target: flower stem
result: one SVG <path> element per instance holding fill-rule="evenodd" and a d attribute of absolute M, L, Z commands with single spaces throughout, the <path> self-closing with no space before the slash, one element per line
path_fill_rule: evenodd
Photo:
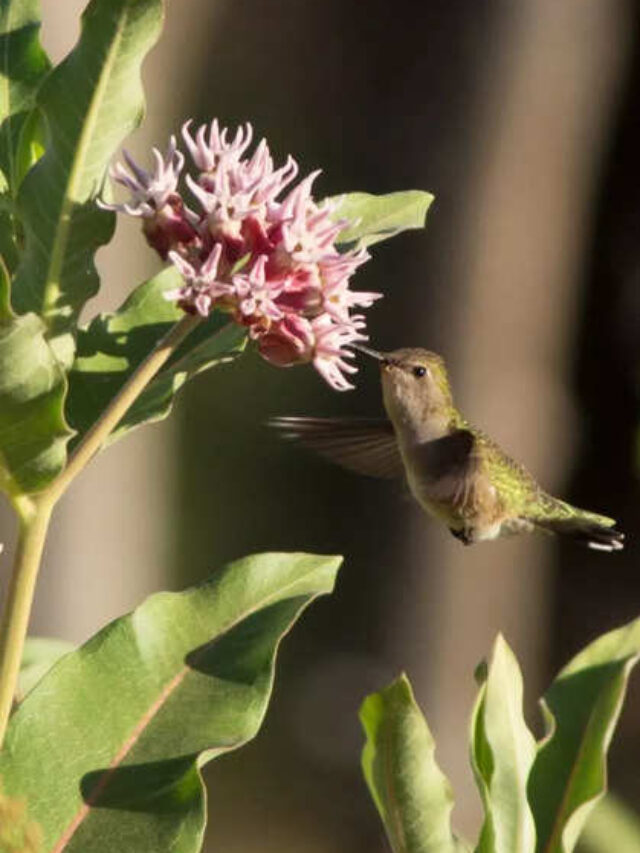
<path fill-rule="evenodd" d="M 35 497 L 19 496 L 13 501 L 20 520 L 19 536 L 12 573 L 0 624 L 0 749 L 3 742 L 15 693 L 39 567 L 52 511 L 57 501 L 104 443 L 132 404 L 181 343 L 200 321 L 200 316 L 185 314 L 158 343 L 152 352 L 138 366 L 92 427 L 88 430 L 71 455 L 65 468 L 45 490 Z"/>
<path fill-rule="evenodd" d="M 23 511 L 19 509 L 20 521 L 19 535 L 12 573 L 0 625 L 0 747 L 3 742 L 18 678 L 38 571 L 53 505 L 50 501 L 23 503 Z"/>
<path fill-rule="evenodd" d="M 185 314 L 158 343 L 154 349 L 138 366 L 92 427 L 88 430 L 71 455 L 65 468 L 46 490 L 46 494 L 55 502 L 64 493 L 71 482 L 86 465 L 101 447 L 140 394 L 190 332 L 200 323 L 201 317 L 197 315 Z"/>

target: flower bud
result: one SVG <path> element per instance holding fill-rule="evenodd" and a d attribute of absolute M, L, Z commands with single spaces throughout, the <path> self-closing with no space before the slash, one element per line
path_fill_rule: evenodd
<path fill-rule="evenodd" d="M 314 353 L 315 338 L 311 324 L 305 319 L 294 314 L 288 314 L 282 320 L 273 322 L 268 332 L 259 338 L 258 347 L 260 353 L 268 362 L 281 367 L 287 367 L 311 361 Z"/>

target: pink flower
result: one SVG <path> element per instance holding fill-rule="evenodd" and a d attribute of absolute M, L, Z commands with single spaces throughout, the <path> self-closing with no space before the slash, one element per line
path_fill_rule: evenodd
<path fill-rule="evenodd" d="M 233 136 L 215 120 L 192 131 L 190 120 L 182 127 L 182 137 L 195 171 L 185 176 L 185 183 L 195 202 L 195 210 L 188 207 L 178 186 L 186 162 L 172 136 L 165 158 L 154 148 L 154 170 L 146 173 L 125 153 L 126 168 L 119 164 L 111 170 L 112 179 L 123 186 L 132 194 L 128 202 L 102 206 L 142 218 L 147 241 L 180 271 L 185 284 L 167 295 L 186 311 L 206 316 L 215 309 L 229 312 L 238 323 L 247 326 L 263 358 L 281 367 L 310 362 L 336 390 L 352 388 L 346 377 L 356 371 L 348 361 L 353 355 L 349 345 L 366 339 L 364 317 L 351 311 L 369 307 L 382 294 L 350 290 L 350 278 L 369 256 L 365 250 L 340 253 L 335 245 L 338 235 L 348 222 L 335 220 L 333 205 L 315 202 L 311 187 L 320 173 L 315 171 L 290 188 L 298 173 L 297 163 L 290 157 L 277 169 L 264 139 L 250 152 L 254 132 L 250 124 L 240 127 Z"/>
<path fill-rule="evenodd" d="M 358 372 L 356 368 L 348 363 L 345 359 L 353 357 L 353 351 L 346 348 L 350 343 L 368 340 L 367 336 L 361 332 L 365 325 L 364 316 L 358 315 L 350 318 L 349 322 L 342 324 L 336 324 L 328 314 L 323 314 L 312 323 L 316 344 L 313 365 L 329 384 L 337 390 L 348 390 L 354 387 L 343 374 L 351 374 Z"/>
<path fill-rule="evenodd" d="M 247 274 L 240 273 L 232 276 L 232 289 L 237 307 L 239 321 L 252 326 L 262 320 L 269 321 L 281 320 L 285 316 L 274 300 L 281 288 L 280 283 L 275 283 L 266 278 L 265 267 L 267 260 L 267 255 L 260 255 L 255 261 Z M 272 325 L 268 322 L 267 329 Z"/>
<path fill-rule="evenodd" d="M 314 357 L 316 341 L 312 325 L 309 321 L 295 314 L 286 314 L 282 319 L 271 324 L 269 331 L 259 337 L 258 347 L 260 353 L 268 362 L 281 367 L 287 367 L 311 361 Z"/>
<path fill-rule="evenodd" d="M 182 130 L 182 135 L 194 163 L 201 173 L 213 173 L 220 162 L 224 158 L 237 162 L 251 143 L 253 136 L 253 128 L 248 122 L 244 128 L 239 127 L 232 142 L 227 141 L 228 129 L 220 130 L 217 119 L 214 119 L 209 127 L 208 140 L 207 136 L 207 125 L 199 126 L 194 138 L 190 133 L 191 119 L 184 123 Z"/>
<path fill-rule="evenodd" d="M 233 288 L 228 284 L 217 279 L 218 268 L 222 252 L 222 244 L 216 244 L 204 261 L 196 260 L 189 262 L 177 252 L 173 251 L 169 253 L 169 258 L 185 280 L 185 284 L 178 290 L 165 292 L 165 298 L 178 301 L 179 305 L 186 311 L 199 313 L 202 317 L 207 317 L 216 298 L 225 297 L 233 293 Z"/>
<path fill-rule="evenodd" d="M 179 179 L 184 163 L 184 156 L 176 149 L 176 138 L 172 136 L 164 158 L 156 148 L 152 149 L 154 160 L 154 169 L 150 173 L 138 166 L 128 152 L 124 151 L 124 158 L 128 168 L 117 162 L 110 170 L 110 178 L 131 191 L 130 201 L 120 204 L 109 204 L 99 201 L 100 206 L 105 209 L 129 214 L 143 219 L 143 231 L 150 245 L 165 259 L 172 247 L 190 243 L 197 237 L 195 229 L 189 220 L 193 215 L 184 205 L 181 195 L 177 191 Z"/>

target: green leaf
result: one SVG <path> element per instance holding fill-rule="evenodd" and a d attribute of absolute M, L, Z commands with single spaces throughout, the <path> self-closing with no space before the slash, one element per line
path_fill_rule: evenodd
<path fill-rule="evenodd" d="M 66 445 L 71 433 L 65 421 L 63 413 L 66 379 L 45 337 L 45 328 L 41 320 L 32 313 L 0 322 L 0 489 L 13 496 L 38 491 L 48 484 L 62 469 L 66 461 Z"/>
<path fill-rule="evenodd" d="M 452 853 L 465 849 L 452 833 L 450 823 L 453 798 L 449 783 L 437 764 L 434 757 L 435 745 L 428 725 L 414 699 L 409 681 L 405 675 L 401 676 L 385 689 L 367 696 L 360 710 L 360 718 L 367 738 L 362 757 L 362 766 L 365 779 L 383 822 L 394 853 Z"/>
<path fill-rule="evenodd" d="M 535 741 L 524 720 L 522 710 L 523 685 L 521 673 L 515 656 L 502 636 L 498 635 L 494 646 L 490 663 L 473 712 L 471 726 L 471 751 L 472 765 L 484 804 L 485 818 L 477 849 L 478 853 L 535 853 L 535 828 L 531 811 L 527 799 L 527 779 L 536 754 Z"/>
<path fill-rule="evenodd" d="M 205 799 L 199 769 L 204 763 L 242 745 L 255 736 L 263 720 L 272 689 L 276 649 L 301 612 L 317 595 L 330 593 L 341 558 L 301 554 L 264 554 L 242 559 L 215 573 L 208 582 L 184 592 L 155 594 L 131 614 L 108 625 L 82 647 L 62 658 L 21 703 L 11 720 L 0 762 L 0 773 L 8 796 L 26 798 L 30 817 L 41 825 L 44 835 L 43 850 L 70 853 L 114 851 L 193 853 L 200 849 L 205 820 Z"/>
<path fill-rule="evenodd" d="M 57 660 L 67 653 L 75 648 L 73 644 L 67 641 L 55 638 L 27 637 L 25 644 L 19 677 L 17 696 L 18 701 L 22 701 L 25 696 L 41 679 Z"/>
<path fill-rule="evenodd" d="M 40 828 L 29 817 L 26 805 L 20 798 L 8 798 L 3 791 L 2 779 L 0 779 L 0 853 L 42 853 Z"/>
<path fill-rule="evenodd" d="M 37 89 L 50 67 L 49 61 L 39 42 L 40 18 L 40 0 L 0 0 L 0 168 L 4 175 L 10 195 L 14 197 L 27 168 L 34 162 L 25 159 L 28 138 L 35 133 L 36 120 L 33 111 Z"/>
<path fill-rule="evenodd" d="M 28 113 L 21 125 L 15 156 L 15 181 L 17 191 L 27 173 L 44 154 L 46 143 L 46 128 L 42 113 L 37 108 Z"/>
<path fill-rule="evenodd" d="M 115 314 L 101 315 L 93 320 L 89 327 L 79 332 L 77 356 L 69 377 L 70 387 L 67 408 L 69 421 L 81 436 L 94 422 L 136 367 L 183 314 L 182 310 L 164 298 L 163 293 L 179 286 L 181 280 L 176 268 L 170 267 L 137 288 Z M 188 379 L 213 366 L 231 360 L 242 351 L 246 342 L 246 330 L 236 324 L 226 322 L 225 314 L 215 313 L 189 336 L 166 366 L 149 385 L 127 413 L 110 438 L 114 440 L 140 424 L 161 419 L 169 414 L 176 393 Z"/>
<path fill-rule="evenodd" d="M 541 744 L 530 776 L 529 797 L 537 828 L 539 853 L 571 853 L 590 812 L 606 790 L 606 755 L 623 702 L 630 672 L 640 656 L 640 618 L 597 639 L 575 657 L 559 674 L 545 695 L 542 703 L 547 725 L 547 735 Z"/>
<path fill-rule="evenodd" d="M 2 291 L 2 316 L 9 316 L 10 279 L 19 264 L 22 238 L 22 229 L 16 215 L 15 200 L 19 186 L 26 172 L 35 161 L 39 152 L 29 144 L 29 138 L 35 136 L 39 125 L 38 113 L 34 108 L 36 91 L 51 65 L 39 43 L 40 7 L 38 0 L 0 0 L 0 242 L 0 260 L 3 278 Z"/>
<path fill-rule="evenodd" d="M 346 219 L 353 223 L 339 234 L 336 242 L 345 248 L 364 247 L 388 239 L 405 230 L 424 228 L 426 214 L 434 198 L 432 194 L 423 191 L 411 190 L 412 191 L 396 192 L 380 196 L 361 192 L 350 193 L 329 200 L 337 204 L 333 216 L 335 220 Z"/>
<path fill-rule="evenodd" d="M 1 250 L 0 251 L 0 324 L 5 323 L 10 323 L 14 317 L 10 303 L 10 273 Z M 0 232 L 5 222 L 0 214 Z"/>
<path fill-rule="evenodd" d="M 19 226 L 16 218 L 9 209 L 0 207 L 0 263 L 3 270 L 2 274 L 6 277 L 6 283 L 3 282 L 3 292 L 4 314 L 12 314 L 10 307 L 10 291 L 11 277 L 18 265 L 20 260 Z M 0 205 L 5 201 L 0 195 Z"/>
<path fill-rule="evenodd" d="M 26 235 L 25 254 L 17 272 L 13 293 L 14 308 L 20 313 L 34 311 L 45 319 L 57 356 L 67 369 L 73 361 L 73 333 L 82 305 L 98 291 L 99 282 L 94 263 L 94 252 L 112 237 L 115 215 L 98 208 L 94 201 L 102 185 L 107 164 L 123 138 L 138 124 L 142 114 L 143 98 L 140 77 L 140 63 L 159 35 L 162 16 L 162 0 L 92 0 L 83 15 L 80 40 L 72 52 L 48 77 L 38 92 L 37 104 L 44 114 L 48 132 L 46 152 L 22 182 L 18 200 Z"/>
<path fill-rule="evenodd" d="M 632 809 L 616 797 L 608 794 L 597 804 L 587 821 L 580 842 L 586 853 L 638 853 L 640 849 L 640 814 Z"/>

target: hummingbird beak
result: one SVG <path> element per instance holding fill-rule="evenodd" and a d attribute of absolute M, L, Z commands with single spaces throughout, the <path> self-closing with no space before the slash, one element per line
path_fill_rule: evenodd
<path fill-rule="evenodd" d="M 354 343 L 350 345 L 355 349 L 381 362 L 385 363 L 389 362 L 385 355 L 377 351 L 358 343 Z"/>

